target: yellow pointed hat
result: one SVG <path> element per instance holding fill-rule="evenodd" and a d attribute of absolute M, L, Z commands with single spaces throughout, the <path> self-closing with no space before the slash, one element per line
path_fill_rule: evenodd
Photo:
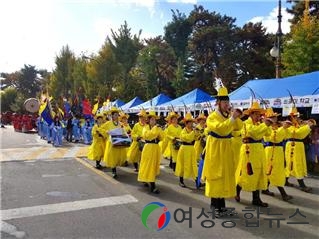
<path fill-rule="evenodd" d="M 180 115 L 176 113 L 173 111 L 171 112 L 169 112 L 169 113 L 165 119 L 166 121 L 170 121 L 172 117 L 176 117 L 177 119 L 180 118 Z"/>
<path fill-rule="evenodd" d="M 267 111 L 265 109 L 261 108 L 259 103 L 256 101 L 254 101 L 249 109 L 245 110 L 243 113 L 246 115 L 248 115 L 252 113 L 253 112 L 258 112 L 262 114 L 263 114 Z"/>
<path fill-rule="evenodd" d="M 202 120 L 206 120 L 206 118 L 205 114 L 202 113 L 200 114 L 196 117 L 196 121 Z"/>
<path fill-rule="evenodd" d="M 222 101 L 220 100 L 229 101 L 228 91 L 226 87 L 222 86 L 224 87 L 219 88 L 217 94 L 217 96 L 215 96 L 216 99 Z"/>
<path fill-rule="evenodd" d="M 121 111 L 119 109 L 113 106 L 112 106 L 110 110 L 109 111 L 110 114 L 114 113 L 118 113 Z"/>
<path fill-rule="evenodd" d="M 160 118 L 157 114 L 156 116 L 156 112 L 154 111 L 150 111 L 147 116 L 147 117 L 151 118 L 149 117 L 154 117 L 155 119 L 159 119 Z"/>
<path fill-rule="evenodd" d="M 140 117 L 147 117 L 147 112 L 143 109 L 141 110 L 140 111 L 137 115 Z"/>
<path fill-rule="evenodd" d="M 129 117 L 129 115 L 124 113 L 124 112 L 121 111 L 119 114 L 119 119 L 123 119 L 124 118 L 128 119 Z"/>
<path fill-rule="evenodd" d="M 221 78 L 215 77 L 215 88 L 217 91 L 217 96 L 215 96 L 217 100 L 220 100 L 229 101 L 228 91 L 226 87 L 224 85 Z"/>
<path fill-rule="evenodd" d="M 290 110 L 289 115 L 291 116 L 295 116 L 299 117 L 300 115 L 300 114 L 295 106 L 293 106 Z"/>
<path fill-rule="evenodd" d="M 267 118 L 276 117 L 282 114 L 275 113 L 272 108 L 267 108 L 266 111 L 265 115 Z"/>
<path fill-rule="evenodd" d="M 104 116 L 104 115 L 100 113 L 96 114 L 94 117 L 96 121 L 98 118 L 102 118 L 103 120 Z"/>
<path fill-rule="evenodd" d="M 186 114 L 184 118 L 183 119 L 184 124 L 185 123 L 190 121 L 194 122 L 197 120 L 195 120 L 190 112 L 189 112 L 187 113 Z"/>

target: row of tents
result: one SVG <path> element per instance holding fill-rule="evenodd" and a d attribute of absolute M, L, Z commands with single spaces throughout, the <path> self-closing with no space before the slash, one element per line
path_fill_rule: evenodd
<path fill-rule="evenodd" d="M 248 81 L 239 88 L 229 94 L 230 100 L 234 107 L 244 109 L 249 108 L 253 97 L 255 97 L 262 103 L 270 107 L 283 109 L 283 115 L 292 105 L 292 101 L 290 94 L 293 96 L 295 106 L 300 107 L 312 107 L 312 114 L 319 114 L 319 71 L 315 71 L 315 72 L 277 79 L 261 79 Z M 166 113 L 172 110 L 177 112 L 194 111 L 210 111 L 214 109 L 216 99 L 206 92 L 197 88 L 175 99 L 172 99 L 164 94 L 160 94 L 145 102 L 138 97 L 136 97 L 126 103 L 118 99 L 111 103 L 112 105 L 122 109 L 126 113 L 135 113 L 143 109 L 147 110 L 152 109 L 159 113 L 162 112 Z M 252 97 L 251 89 L 256 94 Z"/>

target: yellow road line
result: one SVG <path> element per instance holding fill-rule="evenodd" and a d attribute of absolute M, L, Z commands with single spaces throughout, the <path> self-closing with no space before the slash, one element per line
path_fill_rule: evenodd
<path fill-rule="evenodd" d="M 45 152 L 50 150 L 52 148 L 46 147 L 42 147 L 37 150 L 31 153 L 24 156 L 23 159 L 26 160 L 36 160 L 38 156 L 39 156 Z"/>
<path fill-rule="evenodd" d="M 54 153 L 50 155 L 50 159 L 58 159 L 63 157 L 69 150 L 68 148 L 57 148 L 57 151 Z"/>
<path fill-rule="evenodd" d="M 104 172 L 97 169 L 90 164 L 84 160 L 77 157 L 74 158 L 80 163 L 102 177 L 108 181 L 114 184 L 117 184 L 120 183 L 109 176 L 104 173 Z"/>
<path fill-rule="evenodd" d="M 88 147 L 90 146 L 85 146 L 87 147 L 81 147 L 78 151 L 75 156 L 78 157 L 86 157 L 88 152 Z"/>

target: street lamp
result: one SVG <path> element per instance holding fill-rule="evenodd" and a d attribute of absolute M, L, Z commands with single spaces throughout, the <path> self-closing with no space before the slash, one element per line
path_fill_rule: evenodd
<path fill-rule="evenodd" d="M 275 43 L 273 47 L 270 51 L 270 54 L 271 56 L 276 58 L 276 78 L 281 78 L 281 39 L 282 33 L 281 24 L 282 20 L 281 9 L 281 0 L 278 0 L 278 17 L 277 15 L 278 21 L 278 29 L 276 33 L 276 39 Z"/>

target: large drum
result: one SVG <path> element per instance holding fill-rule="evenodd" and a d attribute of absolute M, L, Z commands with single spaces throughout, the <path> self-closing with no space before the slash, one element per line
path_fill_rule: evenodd
<path fill-rule="evenodd" d="M 39 111 L 40 104 L 38 100 L 35 98 L 31 98 L 27 99 L 24 103 L 24 106 L 27 111 L 31 113 L 35 113 Z"/>

